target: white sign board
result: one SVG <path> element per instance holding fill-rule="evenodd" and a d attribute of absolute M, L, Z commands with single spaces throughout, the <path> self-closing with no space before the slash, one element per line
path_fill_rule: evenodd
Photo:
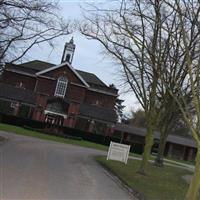
<path fill-rule="evenodd" d="M 115 160 L 123 162 L 126 164 L 127 164 L 130 148 L 130 145 L 128 145 L 117 143 L 111 141 L 110 144 L 107 156 L 107 160 Z"/>

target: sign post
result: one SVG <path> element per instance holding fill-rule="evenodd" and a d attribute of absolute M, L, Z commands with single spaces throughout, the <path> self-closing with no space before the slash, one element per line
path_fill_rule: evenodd
<path fill-rule="evenodd" d="M 130 145 L 128 145 L 117 143 L 111 141 L 110 144 L 107 156 L 107 160 L 115 160 L 123 162 L 126 164 L 127 164 L 130 148 Z"/>

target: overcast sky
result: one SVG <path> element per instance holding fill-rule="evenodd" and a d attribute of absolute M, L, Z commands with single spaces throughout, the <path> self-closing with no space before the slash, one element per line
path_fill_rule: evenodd
<path fill-rule="evenodd" d="M 29 51 L 28 56 L 29 61 L 34 59 L 46 61 L 52 63 L 59 64 L 61 59 L 63 49 L 65 42 L 69 41 L 72 36 L 74 37 L 74 42 L 76 46 L 75 52 L 72 64 L 72 66 L 76 69 L 87 71 L 95 74 L 103 81 L 108 85 L 112 83 L 116 85 L 119 90 L 120 98 L 125 100 L 124 104 L 126 107 L 125 112 L 128 113 L 132 109 L 136 110 L 139 106 L 136 99 L 132 93 L 127 93 L 123 87 L 119 75 L 118 71 L 120 66 L 115 66 L 111 61 L 102 54 L 102 47 L 97 41 L 88 40 L 80 34 L 76 32 L 70 35 L 60 38 L 55 41 L 55 46 L 54 50 L 50 49 L 44 44 L 35 47 Z M 61 16 L 67 20 L 70 19 L 82 19 L 81 14 L 81 10 L 80 6 L 85 6 L 85 3 L 90 2 L 90 3 L 95 1 L 91 0 L 84 0 L 80 1 L 76 0 L 60 0 L 59 5 L 61 9 Z M 116 0 L 98 0 L 98 2 L 101 5 L 111 6 L 116 5 Z"/>

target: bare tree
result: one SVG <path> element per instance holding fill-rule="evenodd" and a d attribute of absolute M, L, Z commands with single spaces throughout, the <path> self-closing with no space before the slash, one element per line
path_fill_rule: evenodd
<path fill-rule="evenodd" d="M 146 124 L 145 113 L 142 109 L 139 109 L 135 111 L 131 110 L 131 117 L 129 119 L 129 124 L 136 127 L 146 128 Z"/>
<path fill-rule="evenodd" d="M 0 62 L 15 62 L 19 60 L 28 52 L 30 48 L 43 42 L 47 42 L 52 48 L 53 46 L 52 39 L 56 38 L 60 36 L 69 34 L 69 22 L 66 23 L 59 15 L 58 4 L 53 1 L 43 0 L 36 1 L 28 0 L 15 0 L 17 1 L 9 0 L 1 0 L 0 3 Z"/>
<path fill-rule="evenodd" d="M 163 134 L 164 142 L 172 123 L 176 121 L 177 114 L 180 110 L 185 120 L 190 128 L 192 135 L 196 141 L 198 148 L 195 172 L 186 197 L 188 199 L 197 199 L 200 186 L 199 180 L 200 176 L 200 95 L 200 35 L 200 4 L 199 0 L 183 0 L 169 1 L 165 0 L 161 1 L 155 0 L 138 1 L 122 0 L 119 9 L 104 10 L 95 8 L 95 13 L 85 16 L 86 21 L 81 27 L 81 32 L 90 39 L 94 39 L 100 42 L 106 51 L 122 68 L 123 76 L 134 93 L 145 112 L 145 116 L 147 124 L 147 129 L 146 142 L 140 169 L 140 172 L 144 173 L 150 151 L 153 141 L 153 132 L 159 120 L 166 123 L 160 126 L 164 129 Z M 170 111 L 168 112 L 169 105 L 171 106 Z"/>
<path fill-rule="evenodd" d="M 159 150 L 155 161 L 156 165 L 161 166 L 163 165 L 163 156 L 166 140 L 168 135 L 176 125 L 177 121 L 182 120 L 182 115 L 175 99 L 171 96 L 170 91 L 178 99 L 180 98 L 178 92 L 180 88 L 184 88 L 183 92 L 187 101 L 187 105 L 189 105 L 191 100 L 191 93 L 189 89 L 189 84 L 190 83 L 186 82 L 188 71 L 186 65 L 187 56 L 185 48 L 184 48 L 182 39 L 183 33 L 179 30 L 180 25 L 180 21 L 175 10 L 170 9 L 169 5 L 163 2 L 163 9 L 168 10 L 167 12 L 165 11 L 161 13 L 164 15 L 164 21 L 162 24 L 161 46 L 162 58 L 160 62 L 160 78 L 157 89 L 158 101 L 160 111 L 160 115 L 158 124 L 158 128 L 160 132 L 160 139 Z M 197 43 L 194 43 L 193 38 L 190 38 L 189 42 L 189 46 L 190 50 L 194 52 L 193 55 L 193 59 L 195 60 L 197 55 L 195 52 L 196 46 L 197 48 Z M 190 26 L 187 26 L 187 30 L 190 31 Z"/>
<path fill-rule="evenodd" d="M 144 1 L 134 0 L 136 1 L 125 0 L 121 0 L 119 8 L 107 10 L 104 10 L 94 7 L 95 12 L 92 12 L 90 16 L 85 16 L 85 22 L 82 24 L 80 29 L 82 33 L 90 39 L 94 39 L 100 42 L 103 46 L 107 54 L 111 56 L 114 61 L 122 67 L 122 75 L 127 84 L 131 89 L 145 112 L 145 116 L 147 125 L 147 132 L 145 140 L 145 144 L 142 161 L 140 167 L 139 172 L 145 175 L 145 172 L 153 142 L 153 135 L 159 117 L 157 104 L 158 100 L 156 95 L 159 78 L 161 60 L 163 52 L 161 50 L 161 29 L 163 21 L 161 13 L 162 2 L 156 0 L 152 1 L 148 0 Z"/>
<path fill-rule="evenodd" d="M 179 98 L 170 90 L 169 90 L 171 94 L 175 100 L 180 109 L 187 124 L 190 129 L 191 133 L 197 144 L 197 149 L 196 162 L 194 174 L 187 193 L 185 198 L 188 200 L 195 200 L 199 199 L 200 195 L 199 193 L 200 189 L 200 180 L 199 182 L 200 176 L 200 0 L 175 0 L 174 2 L 165 0 L 165 2 L 169 5 L 172 10 L 176 12 L 180 22 L 179 30 L 182 34 L 182 41 L 183 47 L 186 53 L 186 62 L 185 64 L 187 68 L 187 77 L 185 81 L 184 87 L 178 89 Z M 188 90 L 188 85 L 191 92 L 191 102 L 188 107 L 187 98 L 185 95 L 185 90 Z M 191 49 L 191 41 L 196 47 Z M 189 108 L 193 108 L 193 113 L 189 112 Z M 196 59 L 194 59 L 194 55 L 196 55 Z"/>
<path fill-rule="evenodd" d="M 158 152 L 155 159 L 155 165 L 161 167 L 164 165 L 163 160 L 164 156 L 164 152 L 166 144 L 166 141 L 169 134 L 177 130 L 177 124 L 179 124 L 183 119 L 182 114 L 176 102 L 173 98 L 169 92 L 166 92 L 164 97 L 163 98 L 162 104 L 160 110 L 159 120 L 158 125 L 158 129 L 160 133 L 159 145 Z M 187 101 L 189 104 L 191 100 L 190 98 L 190 94 L 186 94 L 188 97 Z"/>

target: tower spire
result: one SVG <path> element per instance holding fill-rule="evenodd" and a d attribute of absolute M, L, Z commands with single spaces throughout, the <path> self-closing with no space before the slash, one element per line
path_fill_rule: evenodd
<path fill-rule="evenodd" d="M 73 36 L 70 41 L 65 43 L 64 49 L 61 61 L 61 63 L 65 62 L 69 62 L 71 64 L 73 59 L 75 48 L 75 46 L 74 41 Z"/>
<path fill-rule="evenodd" d="M 73 35 L 69 43 L 74 44 L 74 42 Z"/>

